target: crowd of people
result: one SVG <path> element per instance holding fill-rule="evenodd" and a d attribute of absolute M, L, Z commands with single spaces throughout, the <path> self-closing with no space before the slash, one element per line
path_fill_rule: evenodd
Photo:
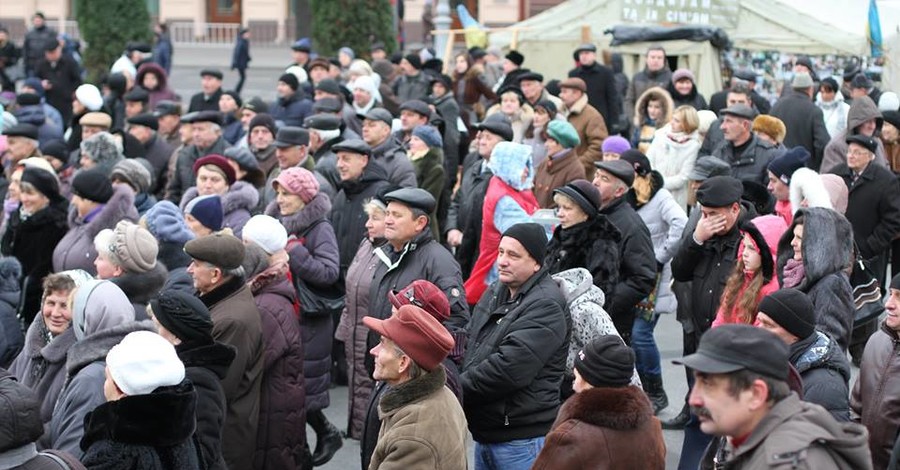
<path fill-rule="evenodd" d="M 894 468 L 900 456 L 896 346 L 900 340 L 900 100 L 865 77 L 819 77 L 809 57 L 798 57 L 784 95 L 772 104 L 755 93 L 753 71 L 738 71 L 723 90 L 707 98 L 698 93 L 693 70 L 670 70 L 663 46 L 649 47 L 642 71 L 626 78 L 618 56 L 599 60 L 595 44 L 573 50 L 576 64 L 564 80 L 545 80 L 518 51 L 463 49 L 446 66 L 428 50 L 391 54 L 377 42 L 365 56 L 345 47 L 333 59 L 316 54 L 308 38 L 291 44 L 291 64 L 272 83 L 275 102 L 239 93 L 250 61 L 247 30 L 240 33 L 231 66 L 242 78 L 234 91 L 223 90 L 223 71 L 204 69 L 195 95 L 181 98 L 168 85 L 172 49 L 160 25 L 155 46 L 130 43 L 101 83 L 84 83 L 78 64 L 37 14 L 25 42 L 27 79 L 2 84 L 2 217 L 0 255 L 0 468 L 308 469 L 329 463 L 346 439 L 360 440 L 360 468 L 541 469 L 580 468 L 666 468 L 662 429 L 684 429 L 679 468 Z M 690 390 L 675 418 L 661 422 L 656 416 L 669 406 L 654 330 L 661 315 L 674 313 L 683 327 L 684 365 Z M 347 423 L 332 423 L 325 415 L 332 386 L 348 386 Z M 468 435 L 474 440 L 474 462 L 468 462 Z M 0 29 L 0 51 L 11 41 Z"/>

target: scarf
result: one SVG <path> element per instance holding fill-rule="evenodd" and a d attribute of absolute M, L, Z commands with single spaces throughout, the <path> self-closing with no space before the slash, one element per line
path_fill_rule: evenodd
<path fill-rule="evenodd" d="M 802 261 L 798 261 L 792 258 L 787 261 L 784 268 L 782 288 L 792 288 L 797 286 L 802 282 L 805 277 L 805 268 Z"/>

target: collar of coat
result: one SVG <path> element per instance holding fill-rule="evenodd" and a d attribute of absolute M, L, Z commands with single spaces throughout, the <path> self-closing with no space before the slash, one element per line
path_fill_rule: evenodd
<path fill-rule="evenodd" d="M 232 277 L 206 294 L 199 296 L 201 300 L 210 309 L 217 304 L 233 294 L 245 286 L 244 279 L 241 277 Z"/>
<path fill-rule="evenodd" d="M 379 404 L 379 417 L 383 419 L 397 410 L 405 406 L 423 399 L 440 390 L 446 384 L 446 374 L 442 365 L 433 371 L 424 374 L 416 378 L 403 383 L 395 387 L 389 387 L 384 393 Z"/>
<path fill-rule="evenodd" d="M 565 112 L 563 114 L 567 117 L 572 114 L 581 114 L 584 110 L 588 104 L 588 95 L 584 92 L 581 97 Z"/>
<path fill-rule="evenodd" d="M 433 241 L 431 230 L 426 226 L 420 233 L 414 236 L 414 238 L 406 243 L 403 250 L 397 259 L 393 262 L 388 250 L 393 251 L 393 245 L 386 243 L 374 249 L 374 253 L 388 268 L 388 272 L 400 266 L 404 258 L 410 253 L 416 251 L 418 247 L 423 246 Z"/>
<path fill-rule="evenodd" d="M 653 417 L 653 411 L 648 399 L 641 389 L 630 385 L 623 387 L 597 387 L 577 393 L 564 403 L 559 412 L 557 423 L 561 423 L 567 420 L 579 420 L 594 426 L 616 430 L 631 430 L 637 428 Z"/>

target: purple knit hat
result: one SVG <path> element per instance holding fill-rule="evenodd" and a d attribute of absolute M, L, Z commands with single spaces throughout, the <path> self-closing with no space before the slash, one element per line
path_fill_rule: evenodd
<path fill-rule="evenodd" d="M 614 153 L 620 155 L 631 148 L 631 146 L 627 139 L 617 135 L 605 138 L 602 144 L 602 153 Z"/>
<path fill-rule="evenodd" d="M 294 167 L 282 171 L 272 184 L 274 189 L 276 184 L 282 187 L 289 192 L 300 197 L 304 204 L 308 203 L 315 197 L 319 190 L 319 183 L 314 174 L 304 168 Z"/>

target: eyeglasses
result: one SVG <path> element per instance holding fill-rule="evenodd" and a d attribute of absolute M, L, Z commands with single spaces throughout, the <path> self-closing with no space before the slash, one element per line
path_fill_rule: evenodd
<path fill-rule="evenodd" d="M 848 156 L 862 157 L 866 157 L 870 155 L 870 152 L 866 150 L 858 149 L 856 150 L 852 150 L 848 151 Z"/>

